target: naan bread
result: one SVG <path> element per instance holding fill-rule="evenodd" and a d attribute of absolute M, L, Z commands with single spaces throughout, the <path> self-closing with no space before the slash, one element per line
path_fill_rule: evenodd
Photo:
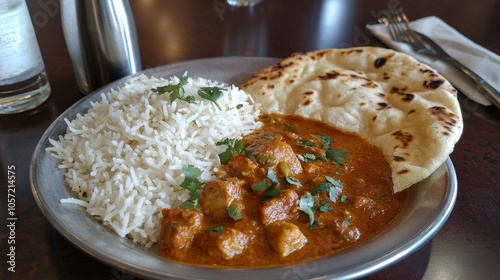
<path fill-rule="evenodd" d="M 373 145 L 380 148 L 390 163 L 395 192 L 399 192 L 428 177 L 447 159 L 461 135 L 463 126 L 460 108 L 454 87 L 433 69 L 409 56 L 392 50 L 374 47 L 358 47 L 360 48 L 322 50 L 301 54 L 295 54 L 274 65 L 260 71 L 243 85 L 243 89 L 253 96 L 256 102 L 262 104 L 260 110 L 265 113 L 295 114 L 321 121 L 346 132 L 356 133 Z"/>

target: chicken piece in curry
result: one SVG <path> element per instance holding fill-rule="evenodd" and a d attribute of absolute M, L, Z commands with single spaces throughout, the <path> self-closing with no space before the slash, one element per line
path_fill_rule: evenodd
<path fill-rule="evenodd" d="M 160 256 L 173 261 L 205 266 L 236 267 L 262 267 L 298 263 L 326 256 L 348 247 L 354 243 L 365 240 L 384 229 L 406 206 L 408 191 L 393 194 L 390 168 L 381 151 L 355 135 L 344 133 L 322 123 L 296 116 L 266 115 L 261 117 L 263 127 L 241 139 L 229 139 L 224 142 L 228 148 L 226 152 L 220 155 L 223 164 L 216 174 L 216 179 L 205 183 L 192 191 L 194 195 L 192 200 L 176 209 L 163 209 Z"/>

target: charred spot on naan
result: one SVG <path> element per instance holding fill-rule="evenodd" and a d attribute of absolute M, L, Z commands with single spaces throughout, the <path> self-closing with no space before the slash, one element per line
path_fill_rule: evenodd
<path fill-rule="evenodd" d="M 407 169 L 403 169 L 397 172 L 398 175 L 402 175 L 410 172 L 411 171 Z"/>
<path fill-rule="evenodd" d="M 408 89 L 408 87 L 407 86 L 401 87 L 403 88 L 395 87 L 395 86 L 390 89 L 390 93 L 405 93 Z"/>
<path fill-rule="evenodd" d="M 380 102 L 376 104 L 380 107 L 377 108 L 377 110 L 383 110 L 391 108 L 392 107 L 388 104 L 384 102 Z"/>
<path fill-rule="evenodd" d="M 342 75 L 338 72 L 333 70 L 328 72 L 323 75 L 318 76 L 319 79 L 322 80 L 328 80 L 337 78 L 340 75 Z"/>
<path fill-rule="evenodd" d="M 415 99 L 415 95 L 412 93 L 407 93 L 408 89 L 409 90 L 408 86 L 405 86 L 401 88 L 397 87 L 392 87 L 390 91 L 391 95 L 399 97 L 401 101 L 406 102 L 410 102 L 414 100 Z"/>
<path fill-rule="evenodd" d="M 362 49 L 358 49 L 352 48 L 354 49 L 350 49 L 343 51 L 340 52 L 341 55 L 345 55 L 355 53 L 362 53 L 363 51 Z"/>
<path fill-rule="evenodd" d="M 411 133 L 402 131 L 403 130 L 399 130 L 391 134 L 394 136 L 395 140 L 396 140 L 402 145 L 397 145 L 393 148 L 397 149 L 400 148 L 404 149 L 408 148 L 408 147 L 412 142 L 414 138 L 414 137 Z"/>
<path fill-rule="evenodd" d="M 283 69 L 286 67 L 284 67 L 279 63 L 277 64 L 276 64 L 271 68 L 269 77 L 266 77 L 266 80 L 273 80 L 279 78 L 283 76 Z"/>
<path fill-rule="evenodd" d="M 366 77 L 361 73 L 354 71 L 352 71 L 358 74 L 346 73 L 341 73 L 337 71 L 333 70 L 332 70 L 316 77 L 320 80 L 330 80 L 335 79 L 340 77 L 351 80 L 363 80 L 366 82 L 360 86 L 371 88 L 378 88 L 379 86 L 371 80 Z"/>
<path fill-rule="evenodd" d="M 297 65 L 294 61 L 289 61 L 285 60 L 281 62 L 276 64 L 275 64 L 261 72 L 254 75 L 246 82 L 241 87 L 248 87 L 256 83 L 260 80 L 261 81 L 269 81 L 276 80 L 282 78 L 285 70 L 286 69 Z M 270 89 L 274 88 L 274 85 L 268 85 L 269 90 Z M 293 83 L 294 81 L 293 79 L 288 82 Z M 301 54 L 295 54 L 300 57 Z M 262 95 L 266 95 L 263 92 Z M 293 57 L 294 55 L 290 56 Z"/>
<path fill-rule="evenodd" d="M 382 67 L 386 65 L 387 61 L 395 55 L 393 54 L 391 54 L 386 56 L 378 58 L 374 61 L 374 65 L 377 69 Z"/>
<path fill-rule="evenodd" d="M 459 125 L 459 118 L 457 115 L 443 107 L 439 106 L 436 106 L 429 108 L 429 112 L 433 115 L 446 131 L 443 132 L 443 134 L 448 136 L 449 135 L 453 132 L 453 129 Z"/>
<path fill-rule="evenodd" d="M 362 84 L 363 87 L 372 88 L 378 88 L 379 86 L 379 85 L 370 80 L 369 79 L 366 83 Z"/>
<path fill-rule="evenodd" d="M 308 99 L 304 101 L 302 105 L 305 106 L 307 106 L 311 104 L 312 102 L 313 104 L 313 100 L 309 99 Z"/>
<path fill-rule="evenodd" d="M 414 100 L 415 96 L 414 94 L 401 92 L 396 91 L 394 92 L 390 92 L 394 95 L 395 95 L 399 96 L 402 101 L 405 102 L 412 102 L 410 101 Z"/>
<path fill-rule="evenodd" d="M 396 161 L 405 161 L 406 159 L 404 157 L 400 156 L 393 156 L 393 160 Z"/>
<path fill-rule="evenodd" d="M 310 53 L 310 58 L 314 60 L 317 58 L 320 58 L 324 56 L 329 52 L 325 50 L 323 51 L 319 51 L 314 53 Z"/>
<path fill-rule="evenodd" d="M 421 73 L 428 77 L 428 79 L 423 82 L 423 86 L 426 88 L 432 89 L 436 89 L 438 88 L 446 82 L 446 80 L 436 72 L 431 69 L 425 68 L 420 68 L 419 71 Z"/>
<path fill-rule="evenodd" d="M 439 88 L 445 81 L 440 79 L 435 79 L 437 80 L 425 80 L 423 84 L 425 88 L 435 89 Z"/>
<path fill-rule="evenodd" d="M 310 98 L 310 96 L 314 95 L 314 91 L 310 90 L 312 91 L 307 91 L 302 94 L 302 99 L 303 97 L 304 101 L 302 104 L 303 106 L 307 106 L 311 104 L 312 102 L 313 104 L 313 99 Z"/>
<path fill-rule="evenodd" d="M 380 68 L 380 67 L 384 66 L 387 61 L 387 59 L 385 58 L 378 58 L 380 59 L 376 59 L 374 64 L 376 68 Z"/>
<path fill-rule="evenodd" d="M 420 71 L 420 72 L 424 74 L 428 74 L 430 78 L 435 78 L 440 76 L 434 71 L 430 69 L 422 68 L 418 70 Z"/>

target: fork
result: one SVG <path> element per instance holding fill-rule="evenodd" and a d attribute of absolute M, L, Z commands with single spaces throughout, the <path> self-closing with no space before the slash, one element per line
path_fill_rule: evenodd
<path fill-rule="evenodd" d="M 488 83 L 468 68 L 445 52 L 440 46 L 431 39 L 424 35 L 410 28 L 409 23 L 410 22 L 406 14 L 402 10 L 397 13 L 392 14 L 391 18 L 383 17 L 379 18 L 379 23 L 385 24 L 393 41 L 406 43 L 411 46 L 413 50 L 417 53 L 437 58 L 452 66 L 460 72 L 469 80 L 478 85 L 476 89 L 500 110 L 500 93 Z"/>

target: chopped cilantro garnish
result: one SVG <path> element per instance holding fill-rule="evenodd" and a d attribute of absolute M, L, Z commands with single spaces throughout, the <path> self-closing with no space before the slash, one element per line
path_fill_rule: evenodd
<path fill-rule="evenodd" d="M 258 160 L 255 158 L 256 157 L 252 155 L 253 151 L 245 149 L 244 152 L 248 159 L 249 158 L 252 162 L 256 162 Z"/>
<path fill-rule="evenodd" d="M 346 162 L 347 164 L 347 158 L 348 154 L 345 150 L 341 149 L 338 150 L 332 149 L 331 145 L 332 141 L 331 137 L 323 135 L 316 134 L 313 136 L 315 136 L 319 139 L 320 139 L 323 145 L 323 149 L 325 150 L 325 158 L 333 162 L 337 165 L 341 167 L 343 167 Z M 305 158 L 303 155 L 304 162 L 305 162 L 309 161 L 314 159 L 311 158 Z M 320 158 L 316 158 L 313 160 L 316 160 L 320 159 Z M 324 159 L 322 157 L 321 160 Z"/>
<path fill-rule="evenodd" d="M 272 185 L 266 182 L 262 181 L 260 182 L 258 182 L 252 185 L 251 188 L 256 191 L 263 192 L 270 188 Z"/>
<path fill-rule="evenodd" d="M 179 83 L 175 84 L 171 84 L 164 86 L 156 87 L 158 88 L 153 88 L 152 91 L 159 94 L 159 95 L 167 93 L 170 93 L 170 102 L 172 102 L 176 100 L 177 99 L 185 101 L 189 103 L 195 103 L 196 101 L 194 96 L 185 96 L 184 94 L 185 92 L 183 86 L 187 84 L 188 82 L 188 78 L 187 76 L 183 76 L 179 79 Z"/>
<path fill-rule="evenodd" d="M 217 102 L 217 101 L 223 94 L 222 88 L 216 87 L 201 87 L 197 92 L 199 96 L 205 99 L 213 102 L 219 109 L 219 110 L 223 110 L 220 106 Z"/>
<path fill-rule="evenodd" d="M 315 187 L 310 191 L 312 195 L 315 195 L 319 193 L 325 193 L 329 190 L 330 186 L 330 184 L 326 182 L 320 184 Z"/>
<path fill-rule="evenodd" d="M 314 134 L 314 136 L 321 140 L 323 147 L 323 149 L 327 150 L 331 149 L 331 146 L 332 140 L 330 136 L 321 135 L 317 134 Z"/>
<path fill-rule="evenodd" d="M 198 180 L 198 177 L 202 174 L 201 170 L 191 165 L 186 165 L 188 166 L 184 166 L 182 171 L 184 176 L 184 181 L 180 185 L 182 188 L 187 189 L 190 193 L 190 198 L 179 206 L 183 209 L 193 209 L 197 206 L 198 198 L 199 198 L 198 189 L 202 189 L 203 183 Z"/>
<path fill-rule="evenodd" d="M 175 222 L 171 224 L 170 227 L 172 229 L 176 228 L 179 224 L 178 222 Z"/>
<path fill-rule="evenodd" d="M 318 185 L 311 190 L 311 195 L 315 195 L 319 193 L 324 193 L 328 192 L 329 194 L 329 198 L 332 202 L 336 202 L 337 200 L 338 195 L 340 191 L 343 187 L 344 185 L 342 182 L 335 179 L 329 176 L 325 176 L 326 180 L 325 182 Z"/>
<path fill-rule="evenodd" d="M 297 140 L 297 142 L 300 146 L 307 147 L 315 148 L 316 146 L 317 145 L 313 142 L 308 140 Z"/>
<path fill-rule="evenodd" d="M 276 196 L 280 194 L 281 192 L 281 190 L 280 189 L 276 187 L 273 187 L 270 189 L 265 193 L 267 198 L 271 198 Z"/>
<path fill-rule="evenodd" d="M 305 153 L 307 154 L 301 155 L 299 153 L 298 158 L 299 160 L 303 162 L 316 161 L 318 160 L 315 155 L 310 153 Z"/>
<path fill-rule="evenodd" d="M 333 210 L 333 208 L 327 201 L 323 200 L 322 199 L 319 209 L 322 212 L 329 212 Z"/>
<path fill-rule="evenodd" d="M 198 198 L 190 198 L 189 200 L 185 201 L 179 206 L 181 209 L 190 210 L 195 209 L 198 203 Z"/>
<path fill-rule="evenodd" d="M 237 207 L 235 205 L 231 205 L 226 209 L 228 213 L 228 214 L 232 219 L 236 221 L 237 220 L 241 219 L 242 217 L 241 213 L 239 212 Z"/>
<path fill-rule="evenodd" d="M 272 168 L 268 168 L 268 173 L 267 171 L 266 177 L 272 181 L 273 183 L 278 184 L 279 184 L 279 182 Z"/>
<path fill-rule="evenodd" d="M 275 138 L 273 136 L 269 135 L 265 134 L 267 135 L 263 135 L 262 138 L 263 139 L 270 140 L 274 140 Z"/>
<path fill-rule="evenodd" d="M 314 213 L 316 209 L 315 203 L 317 199 L 313 196 L 309 195 L 304 195 L 306 196 L 301 196 L 299 200 L 299 210 L 303 211 L 305 213 L 309 216 L 309 226 L 312 227 L 318 222 L 315 220 Z"/>
<path fill-rule="evenodd" d="M 280 194 L 281 192 L 280 188 L 275 187 L 271 184 L 264 181 L 263 181 L 256 183 L 251 186 L 252 189 L 259 192 L 264 192 L 265 196 L 262 202 L 265 202 Z"/>
<path fill-rule="evenodd" d="M 268 201 L 279 195 L 281 192 L 281 190 L 279 188 L 271 186 L 268 190 L 265 191 L 265 195 L 261 202 L 263 203 Z"/>
<path fill-rule="evenodd" d="M 219 157 L 221 164 L 225 164 L 230 161 L 230 160 L 232 157 L 232 153 L 228 148 L 227 150 L 219 154 Z"/>
<path fill-rule="evenodd" d="M 220 232 L 224 230 L 224 226 L 222 225 L 218 225 L 218 226 L 210 228 L 209 227 L 206 231 L 207 233 L 212 232 Z"/>
<path fill-rule="evenodd" d="M 185 177 L 188 178 L 196 178 L 200 176 L 203 173 L 202 170 L 199 169 L 192 165 L 186 165 L 188 166 L 184 166 L 182 171 Z"/>
<path fill-rule="evenodd" d="M 343 188 L 344 187 L 344 183 L 329 176 L 325 176 L 326 181 L 339 188 Z"/>
<path fill-rule="evenodd" d="M 293 177 L 288 176 L 286 177 L 285 178 L 286 182 L 292 185 L 295 185 L 301 187 L 302 185 L 298 180 Z"/>
<path fill-rule="evenodd" d="M 347 203 L 348 201 L 348 199 L 346 195 L 341 195 L 340 201 L 343 203 Z"/>
<path fill-rule="evenodd" d="M 240 139 L 229 139 L 227 138 L 223 140 L 216 143 L 217 146 L 226 145 L 227 149 L 223 152 L 219 154 L 219 158 L 221 162 L 221 164 L 225 164 L 232 158 L 232 154 L 233 152 L 237 154 L 241 153 L 244 149 L 243 141 Z"/>
<path fill-rule="evenodd" d="M 337 165 L 341 167 L 343 167 L 346 162 L 347 164 L 347 157 L 348 153 L 345 150 L 341 149 L 337 150 L 331 149 L 326 151 L 326 157 L 331 160 Z"/>
<path fill-rule="evenodd" d="M 157 87 L 152 89 L 152 91 L 160 95 L 167 93 L 169 93 L 170 101 L 171 103 L 178 99 L 185 101 L 189 103 L 196 103 L 196 100 L 194 96 L 185 96 L 185 92 L 184 87 L 188 82 L 188 76 L 182 76 L 177 84 L 171 84 L 164 86 Z M 207 100 L 212 101 L 221 111 L 222 109 L 217 101 L 223 94 L 223 89 L 219 87 L 200 87 L 197 92 L 200 97 Z"/>

